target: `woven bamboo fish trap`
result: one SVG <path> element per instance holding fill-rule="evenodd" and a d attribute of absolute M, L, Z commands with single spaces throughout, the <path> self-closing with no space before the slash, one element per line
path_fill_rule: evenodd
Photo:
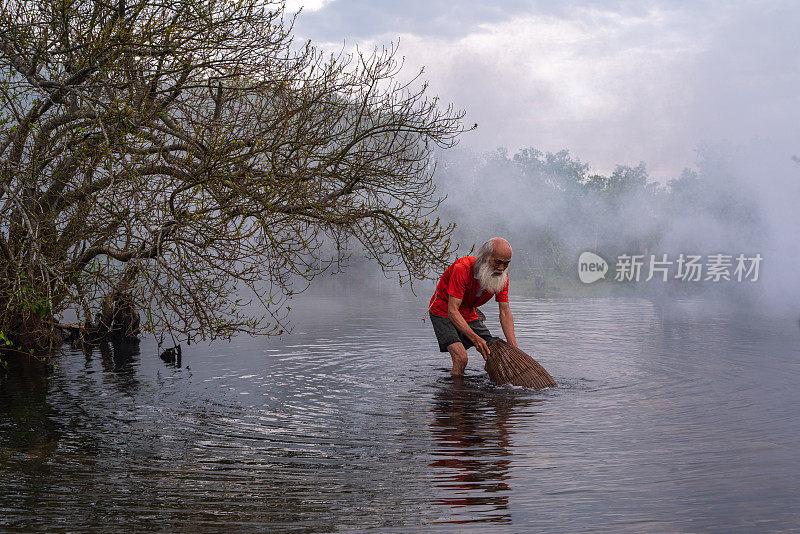
<path fill-rule="evenodd" d="M 537 388 L 556 387 L 556 383 L 546 370 L 536 361 L 523 351 L 496 337 L 489 345 L 490 353 L 486 361 L 485 368 L 492 382 L 499 385 L 509 383 L 530 388 Z"/>

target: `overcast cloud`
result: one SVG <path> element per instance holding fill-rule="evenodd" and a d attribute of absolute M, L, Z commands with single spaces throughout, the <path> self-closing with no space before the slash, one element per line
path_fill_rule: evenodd
<path fill-rule="evenodd" d="M 356 46 L 367 49 L 399 40 L 409 73 L 424 65 L 431 92 L 467 111 L 467 121 L 480 123 L 478 129 L 464 138 L 462 145 L 483 151 L 503 146 L 512 151 L 527 146 L 553 151 L 565 148 L 600 172 L 608 172 L 617 164 L 647 163 L 651 176 L 662 181 L 678 176 L 682 168 L 694 165 L 694 149 L 700 141 L 747 143 L 755 138 L 770 143 L 789 159 L 800 150 L 796 132 L 800 117 L 800 58 L 796 34 L 800 16 L 800 4 L 792 2 L 537 2 L 513 0 L 493 3 L 472 1 L 450 2 L 438 0 L 395 2 L 358 0 L 312 0 L 289 2 L 290 9 L 306 4 L 295 25 L 298 35 L 328 49 Z"/>

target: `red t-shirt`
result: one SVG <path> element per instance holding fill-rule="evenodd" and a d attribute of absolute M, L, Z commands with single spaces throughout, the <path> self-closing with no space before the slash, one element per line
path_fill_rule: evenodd
<path fill-rule="evenodd" d="M 458 259 L 444 272 L 431 299 L 429 308 L 432 313 L 438 316 L 448 317 L 448 299 L 450 295 L 463 300 L 458 310 L 467 322 L 479 319 L 475 309 L 490 300 L 493 294 L 480 287 L 480 283 L 475 276 L 475 256 L 466 256 Z M 497 302 L 509 302 L 508 295 L 509 282 L 507 281 L 504 288 L 494 297 Z"/>

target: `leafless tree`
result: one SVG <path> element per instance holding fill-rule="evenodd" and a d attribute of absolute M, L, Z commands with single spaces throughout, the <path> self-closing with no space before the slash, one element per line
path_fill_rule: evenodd
<path fill-rule="evenodd" d="M 0 9 L 0 334 L 16 346 L 40 351 L 58 340 L 58 322 L 71 309 L 85 328 L 110 332 L 120 310 L 142 310 L 142 329 L 183 339 L 228 337 L 238 332 L 273 334 L 283 329 L 285 297 L 293 292 L 292 279 L 313 279 L 335 259 L 326 243 L 358 240 L 368 255 L 386 270 L 399 272 L 402 280 L 424 277 L 452 254 L 451 227 L 440 223 L 435 213 L 440 201 L 431 183 L 433 146 L 451 147 L 463 131 L 462 113 L 425 96 L 425 87 L 398 82 L 400 66 L 394 46 L 373 52 L 325 56 L 308 44 L 296 45 L 282 5 L 258 0 L 8 0 Z M 260 304 L 261 313 L 252 313 L 251 299 Z"/>

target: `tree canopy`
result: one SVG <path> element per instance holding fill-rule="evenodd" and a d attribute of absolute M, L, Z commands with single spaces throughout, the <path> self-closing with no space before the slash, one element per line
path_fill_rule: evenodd
<path fill-rule="evenodd" d="M 228 337 L 238 332 L 273 333 L 283 328 L 283 298 L 292 292 L 292 278 L 310 279 L 324 271 L 335 257 L 330 245 L 354 238 L 383 269 L 399 271 L 402 280 L 423 277 L 450 257 L 452 229 L 434 217 L 440 201 L 432 185 L 431 149 L 454 146 L 463 130 L 462 113 L 425 95 L 426 85 L 398 81 L 402 64 L 393 46 L 370 53 L 324 55 L 309 44 L 296 44 L 282 4 L 257 0 L 117 0 L 9 0 L 0 7 L 0 309 L 0 332 L 28 350 L 52 341 L 59 318 L 72 311 L 84 325 L 97 324 L 119 295 L 144 314 L 142 326 L 150 332 L 168 332 L 183 339 Z M 261 314 L 246 305 L 251 298 L 260 304 Z"/>

